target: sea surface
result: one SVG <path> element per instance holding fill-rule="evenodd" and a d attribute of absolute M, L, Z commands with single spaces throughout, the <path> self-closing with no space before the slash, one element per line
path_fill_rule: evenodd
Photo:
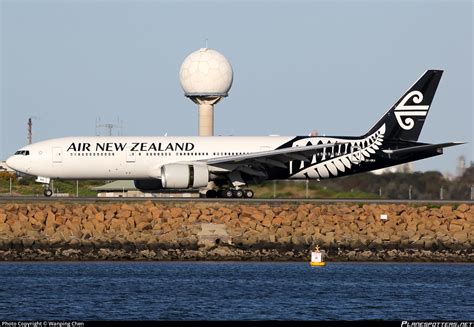
<path fill-rule="evenodd" d="M 229 320 L 343 320 L 376 319 L 399 320 L 474 320 L 474 264 L 359 263 L 330 263 L 325 267 L 310 267 L 308 263 L 167 262 L 75 262 L 23 263 L 0 263 L 0 320 Z"/>

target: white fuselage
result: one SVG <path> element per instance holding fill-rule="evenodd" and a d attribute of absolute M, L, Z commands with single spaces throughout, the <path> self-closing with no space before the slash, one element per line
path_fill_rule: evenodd
<path fill-rule="evenodd" d="M 150 180 L 167 188 L 186 188 L 207 186 L 211 180 L 216 184 L 225 180 L 237 188 L 248 183 L 272 179 L 320 179 L 344 176 L 426 158 L 441 154 L 443 148 L 459 144 L 453 142 L 434 145 L 417 142 L 420 133 L 442 74 L 441 70 L 428 70 L 413 85 L 368 132 L 358 137 L 342 136 L 327 137 L 299 136 L 240 137 L 228 136 L 190 137 L 71 137 L 48 140 L 23 147 L 7 160 L 7 165 L 18 172 L 41 177 L 36 180 L 47 184 L 51 178 L 74 179 L 121 179 L 134 180 L 140 184 L 142 180 Z"/>
<path fill-rule="evenodd" d="M 10 157 L 6 164 L 18 171 L 26 174 L 51 178 L 78 179 L 144 179 L 160 177 L 160 167 L 168 163 L 187 162 L 194 162 L 200 160 L 272 150 L 294 138 L 277 136 L 263 137 L 246 137 L 214 136 L 212 137 L 70 137 L 54 139 L 25 146 L 21 150 L 28 151 L 28 155 L 17 155 Z"/>

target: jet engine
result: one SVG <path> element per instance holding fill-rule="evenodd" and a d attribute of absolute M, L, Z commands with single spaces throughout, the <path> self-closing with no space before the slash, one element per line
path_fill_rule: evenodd
<path fill-rule="evenodd" d="M 147 179 L 145 180 L 134 180 L 134 184 L 136 188 L 143 192 L 150 192 L 159 190 L 163 189 L 163 186 L 161 180 L 157 179 Z"/>
<path fill-rule="evenodd" d="M 209 179 L 209 171 L 207 165 L 199 164 L 168 164 L 161 167 L 161 182 L 164 188 L 173 189 L 177 189 L 196 188 L 203 187 L 207 186 Z"/>

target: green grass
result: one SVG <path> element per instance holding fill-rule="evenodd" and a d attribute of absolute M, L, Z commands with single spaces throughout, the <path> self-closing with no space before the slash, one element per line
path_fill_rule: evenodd
<path fill-rule="evenodd" d="M 251 188 L 255 191 L 255 197 L 260 198 L 306 198 L 306 183 L 299 181 L 275 181 L 277 182 L 270 181 Z M 316 182 L 310 181 L 308 188 L 308 198 L 365 198 L 376 199 L 380 197 L 376 194 L 356 191 L 352 192 L 339 192 L 329 189 L 317 186 Z M 276 187 L 274 192 L 274 182 Z"/>
<path fill-rule="evenodd" d="M 306 183 L 299 181 L 272 181 L 257 185 L 249 186 L 254 190 L 256 198 L 270 199 L 271 198 L 306 198 Z M 308 188 L 308 198 L 351 198 L 349 199 L 366 198 L 373 199 L 380 198 L 375 194 L 356 191 L 350 192 L 339 192 L 323 187 L 318 186 L 316 181 L 310 181 Z M 25 177 L 13 181 L 12 186 L 12 195 L 24 195 L 43 196 L 43 186 L 35 182 L 33 177 Z M 79 196 L 86 197 L 94 197 L 98 193 L 91 188 L 106 184 L 107 181 L 84 180 L 79 182 Z M 55 193 L 66 193 L 72 196 L 76 196 L 76 180 L 54 180 L 53 184 Z M 0 194 L 9 194 L 9 177 L 0 176 Z M 274 182 L 276 187 L 276 191 L 274 195 Z"/>
<path fill-rule="evenodd" d="M 12 185 L 12 195 L 24 195 L 43 196 L 43 186 L 40 184 L 35 182 L 33 177 L 24 177 L 17 180 L 13 180 Z M 72 196 L 76 195 L 76 180 L 54 180 L 53 185 L 55 193 L 67 193 Z M 98 193 L 91 188 L 105 184 L 105 181 L 79 181 L 79 196 L 96 196 Z M 9 178 L 4 177 L 0 179 L 0 194 L 10 194 L 10 182 Z"/>

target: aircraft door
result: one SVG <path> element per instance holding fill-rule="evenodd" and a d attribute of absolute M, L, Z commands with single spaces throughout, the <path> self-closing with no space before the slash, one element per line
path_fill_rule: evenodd
<path fill-rule="evenodd" d="M 62 163 L 62 148 L 60 147 L 53 147 L 52 150 L 52 162 L 55 163 Z"/>

